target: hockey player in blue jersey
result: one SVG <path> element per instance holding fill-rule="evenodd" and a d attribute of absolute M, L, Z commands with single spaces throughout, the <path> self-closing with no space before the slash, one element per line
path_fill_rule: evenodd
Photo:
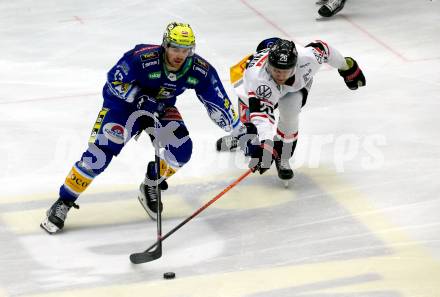
<path fill-rule="evenodd" d="M 78 208 L 75 202 L 95 178 L 106 169 L 113 157 L 117 156 L 127 142 L 138 133 L 145 129 L 152 140 L 158 138 L 156 143 L 161 145 L 160 164 L 160 172 L 156 172 L 156 165 L 154 161 L 148 164 L 145 180 L 140 186 L 139 199 L 149 215 L 155 220 L 157 213 L 157 193 L 155 188 L 156 180 L 160 179 L 160 187 L 163 191 L 168 187 L 165 181 L 190 160 L 192 152 L 192 143 L 183 119 L 175 105 L 177 97 L 187 89 L 194 89 L 199 100 L 205 107 L 211 119 L 220 127 L 226 131 L 242 135 L 246 130 L 236 114 L 214 67 L 201 57 L 195 53 L 195 38 L 192 28 L 187 24 L 173 22 L 167 26 L 161 45 L 147 44 L 139 44 L 125 54 L 108 73 L 103 92 L 104 103 L 93 128 L 87 149 L 73 166 L 59 192 L 59 198 L 49 209 L 41 227 L 51 234 L 55 233 L 63 228 L 66 216 L 71 207 Z"/>

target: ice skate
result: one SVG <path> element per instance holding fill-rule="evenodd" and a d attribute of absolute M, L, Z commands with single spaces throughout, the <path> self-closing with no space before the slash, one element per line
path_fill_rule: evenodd
<path fill-rule="evenodd" d="M 323 17 L 331 17 L 335 15 L 337 13 L 342 10 L 345 4 L 346 0 L 327 0 L 325 4 L 324 3 L 318 11 L 318 14 Z"/>
<path fill-rule="evenodd" d="M 290 167 L 289 160 L 287 159 L 275 158 L 275 163 L 278 174 L 278 176 L 283 182 L 285 187 L 287 188 L 289 184 L 289 182 L 293 177 L 294 175 L 292 170 Z"/>
<path fill-rule="evenodd" d="M 234 151 L 238 146 L 238 138 L 235 137 L 231 135 L 226 135 L 228 136 L 221 137 L 221 138 L 217 140 L 216 147 L 217 151 Z"/>
<path fill-rule="evenodd" d="M 144 181 L 140 186 L 140 190 L 138 195 L 138 199 L 145 210 L 149 216 L 153 220 L 157 220 L 158 194 L 156 188 L 156 178 L 154 173 L 155 171 L 155 162 L 150 162 L 148 165 L 147 172 L 148 184 Z M 169 187 L 167 183 L 164 179 L 159 185 L 159 190 L 165 190 Z M 161 201 L 160 206 L 161 213 L 163 209 L 163 205 Z"/>
<path fill-rule="evenodd" d="M 46 217 L 40 225 L 40 227 L 50 234 L 55 234 L 63 229 L 65 220 L 66 220 L 67 214 L 71 207 L 78 209 L 80 207 L 72 201 L 65 201 L 58 199 L 49 209 L 46 214 Z"/>

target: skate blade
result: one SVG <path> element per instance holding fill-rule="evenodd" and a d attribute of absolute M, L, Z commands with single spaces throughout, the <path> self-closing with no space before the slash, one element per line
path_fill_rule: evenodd
<path fill-rule="evenodd" d="M 151 211 L 147 205 L 146 198 L 141 195 L 138 195 L 138 199 L 140 203 L 150 218 L 154 221 L 158 220 L 157 219 L 157 214 Z"/>
<path fill-rule="evenodd" d="M 285 189 L 286 187 L 286 190 L 289 186 L 289 181 L 288 180 L 284 180 L 283 183 Z"/>
<path fill-rule="evenodd" d="M 40 225 L 41 228 L 45 230 L 45 231 L 51 235 L 55 234 L 56 233 L 61 230 L 58 227 L 48 220 L 46 217 Z"/>

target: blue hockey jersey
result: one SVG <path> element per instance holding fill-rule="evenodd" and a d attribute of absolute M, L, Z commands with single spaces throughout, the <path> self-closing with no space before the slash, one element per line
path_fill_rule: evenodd
<path fill-rule="evenodd" d="M 219 126 L 226 131 L 230 131 L 239 124 L 239 119 L 224 88 L 214 67 L 197 54 L 188 57 L 179 71 L 173 72 L 167 70 L 164 60 L 164 49 L 160 45 L 140 44 L 126 53 L 107 74 L 107 81 L 103 90 L 104 99 L 115 100 L 121 100 L 127 103 L 133 109 L 143 109 L 141 99 L 144 94 L 152 97 L 169 107 L 175 105 L 177 96 L 181 94 L 187 89 L 194 89 L 198 98 L 204 105 L 211 119 Z"/>

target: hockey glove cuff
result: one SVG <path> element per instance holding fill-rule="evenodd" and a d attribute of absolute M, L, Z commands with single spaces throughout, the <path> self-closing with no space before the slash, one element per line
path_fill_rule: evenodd
<path fill-rule="evenodd" d="M 357 63 L 353 58 L 349 57 L 345 57 L 346 62 L 348 66 L 348 70 L 344 70 L 338 69 L 339 74 L 343 77 L 346 84 L 349 89 L 354 90 L 358 89 L 358 87 L 361 87 L 366 85 L 366 80 L 362 71 L 359 67 Z"/>
<path fill-rule="evenodd" d="M 249 144 L 251 160 L 250 159 L 249 168 L 253 169 L 254 172 L 259 171 L 261 175 L 268 170 L 271 166 L 275 157 L 277 155 L 274 149 L 274 144 L 272 140 L 264 140 L 260 143 L 254 144 Z"/>

